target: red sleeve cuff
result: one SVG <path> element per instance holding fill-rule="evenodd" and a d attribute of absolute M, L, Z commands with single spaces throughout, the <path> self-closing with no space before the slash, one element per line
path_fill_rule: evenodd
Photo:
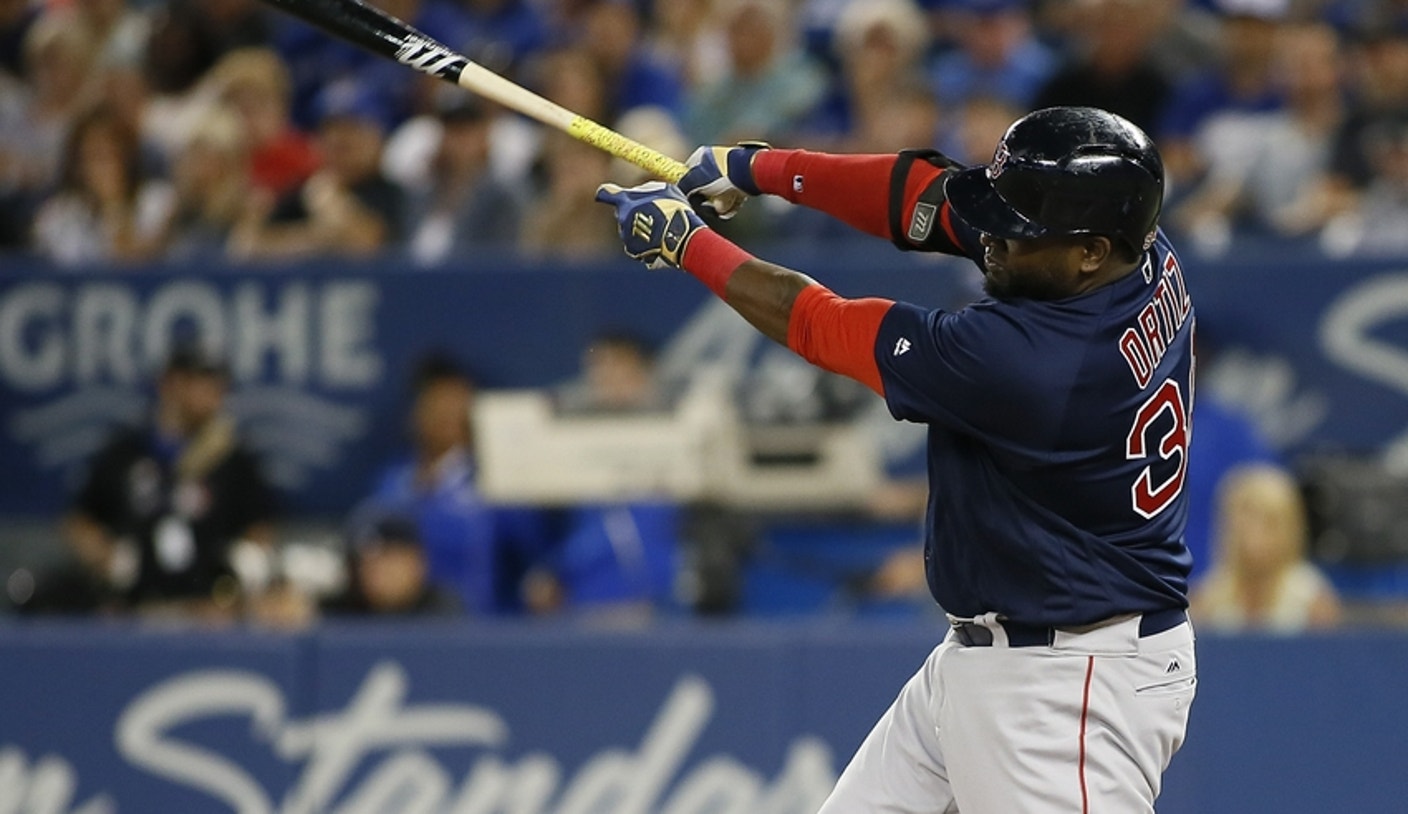
<path fill-rule="evenodd" d="M 886 299 L 870 298 L 852 300 L 841 298 L 820 284 L 813 284 L 800 292 L 794 302 L 788 326 L 788 347 L 808 361 L 824 369 L 853 378 L 883 396 L 883 385 L 874 350 L 882 321 L 895 302 Z"/>
<path fill-rule="evenodd" d="M 791 177 L 787 165 L 789 160 L 800 151 L 773 149 L 760 151 L 754 155 L 751 167 L 754 182 L 763 193 L 791 199 L 793 194 Z"/>
<path fill-rule="evenodd" d="M 791 202 L 827 213 L 863 232 L 888 239 L 890 234 L 888 211 L 890 179 L 898 156 L 891 154 L 832 154 L 799 150 L 765 150 L 754 155 L 752 166 L 753 180 L 761 191 L 782 197 Z"/>
<path fill-rule="evenodd" d="M 711 229 L 701 228 L 691 236 L 681 263 L 683 269 L 701 281 L 719 298 L 726 299 L 726 285 L 734 271 L 746 261 L 753 259 L 751 255 Z"/>

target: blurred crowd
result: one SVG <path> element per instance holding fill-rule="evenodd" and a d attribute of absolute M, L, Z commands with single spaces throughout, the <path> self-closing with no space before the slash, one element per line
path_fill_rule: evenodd
<path fill-rule="evenodd" d="M 1408 249 L 1408 3 L 1403 0 L 376 0 L 376 4 L 488 67 L 569 108 L 681 159 L 697 144 L 760 138 L 781 145 L 864 152 L 931 146 L 964 163 L 984 162 L 1005 125 L 1027 110 L 1054 104 L 1090 104 L 1116 111 L 1149 130 L 1165 153 L 1170 191 L 1165 223 L 1213 252 L 1240 233 L 1316 238 L 1338 253 Z M 584 217 L 598 182 L 636 180 L 639 172 L 552 130 L 334 38 L 256 0 L 0 0 L 0 249 L 35 252 L 60 265 L 113 264 L 210 257 L 253 262 L 317 255 L 360 256 L 390 252 L 416 263 L 473 266 L 474 250 L 496 246 L 552 258 L 617 252 L 608 217 Z M 732 228 L 766 236 L 826 236 L 833 227 L 759 204 Z"/>
<path fill-rule="evenodd" d="M 706 537 L 715 557 L 729 540 L 682 504 L 655 497 L 574 506 L 494 505 L 479 493 L 473 420 L 477 381 L 452 356 L 435 350 L 420 360 L 409 380 L 405 453 L 386 463 L 363 498 L 329 525 L 333 540 L 301 545 L 288 540 L 277 491 L 226 408 L 231 373 L 223 360 L 195 343 L 181 343 L 156 377 L 153 400 L 142 422 L 117 428 L 85 468 L 48 566 L 7 582 L 10 599 L 21 613 L 114 615 L 220 624 L 247 621 L 278 627 L 298 627 L 327 616 L 569 616 L 627 624 L 644 622 L 662 613 L 711 613 L 727 609 L 728 600 L 706 562 L 685 563 Z M 552 402 L 564 415 L 625 416 L 661 411 L 650 348 L 630 334 L 605 332 L 584 349 L 581 375 L 552 390 Z"/>
<path fill-rule="evenodd" d="M 43 567 L 16 570 L 4 585 L 19 614 L 127 616 L 183 624 L 249 624 L 289 629 L 337 618 L 554 618 L 633 627 L 663 618 L 822 611 L 825 606 L 789 604 L 799 580 L 846 602 L 849 612 L 918 618 L 940 614 L 927 591 L 920 541 L 926 492 L 923 472 L 892 471 L 864 506 L 816 514 L 803 539 L 807 550 L 844 538 L 841 568 L 822 574 L 815 556 L 783 567 L 784 577 L 769 573 L 764 514 L 652 495 L 567 505 L 495 504 L 481 492 L 475 421 L 478 384 L 470 372 L 444 351 L 428 352 L 409 375 L 403 454 L 385 463 L 363 497 L 324 529 L 332 535 L 314 544 L 288 537 L 277 492 L 226 406 L 231 374 L 224 360 L 194 343 L 180 343 L 155 378 L 152 402 L 140 423 L 118 427 L 89 462 Z M 1185 535 L 1195 563 L 1190 579 L 1193 618 L 1208 630 L 1292 633 L 1338 625 L 1346 616 L 1334 585 L 1310 558 L 1311 527 L 1303 486 L 1244 418 L 1208 398 L 1199 400 L 1188 488 L 1196 506 Z M 632 420 L 672 410 L 657 378 L 653 350 L 634 335 L 604 330 L 584 348 L 578 376 L 547 391 L 553 408 L 562 416 Z M 894 543 L 880 548 L 867 527 L 903 530 Z M 776 595 L 751 603 L 742 596 L 747 582 Z"/>

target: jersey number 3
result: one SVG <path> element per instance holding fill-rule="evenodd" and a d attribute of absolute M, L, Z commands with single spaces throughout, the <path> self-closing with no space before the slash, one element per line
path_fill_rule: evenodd
<path fill-rule="evenodd" d="M 1174 471 L 1158 484 L 1154 483 L 1154 468 L 1159 462 L 1154 462 L 1142 469 L 1131 488 L 1133 510 L 1146 519 L 1153 518 L 1166 508 L 1182 491 L 1187 465 L 1188 418 L 1178 383 L 1170 378 L 1139 408 L 1127 440 L 1126 455 L 1129 460 L 1143 459 L 1155 454 L 1163 461 L 1174 465 Z M 1166 412 L 1171 416 L 1172 421 L 1159 423 L 1169 428 L 1160 436 L 1156 436 L 1155 424 Z"/>

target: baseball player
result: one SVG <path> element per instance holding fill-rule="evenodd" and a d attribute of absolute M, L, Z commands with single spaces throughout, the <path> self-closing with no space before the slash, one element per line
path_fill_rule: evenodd
<path fill-rule="evenodd" d="M 1182 741 L 1195 687 L 1194 639 L 1185 613 L 1189 557 L 1181 538 L 1186 512 L 1184 487 L 1193 385 L 1193 309 L 1173 247 L 1156 226 L 1162 202 L 1163 164 L 1148 136 L 1126 120 L 1101 110 L 1065 107 L 1036 111 L 1010 125 L 990 164 L 966 169 L 932 151 L 853 156 L 767 149 L 761 144 L 700 148 L 679 188 L 657 183 L 626 189 L 604 184 L 597 199 L 614 205 L 626 251 L 653 267 L 676 266 L 698 278 L 763 333 L 824 368 L 853 377 L 883 396 L 896 419 L 927 423 L 930 490 L 925 546 L 926 580 L 952 627 L 859 748 L 822 810 L 823 814 L 1152 812 L 1164 769 Z M 843 299 L 803 274 L 756 259 L 705 226 L 684 197 L 730 200 L 738 193 L 776 195 L 823 211 L 902 248 L 968 256 L 983 271 L 987 298 L 953 313 L 875 298 Z"/>

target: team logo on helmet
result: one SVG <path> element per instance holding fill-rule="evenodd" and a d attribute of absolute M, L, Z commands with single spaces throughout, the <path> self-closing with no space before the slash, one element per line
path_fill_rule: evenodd
<path fill-rule="evenodd" d="M 987 169 L 986 174 L 989 180 L 996 180 L 1002 173 L 1005 169 L 1006 164 L 1010 157 L 1008 148 L 1005 141 L 998 144 L 993 160 Z"/>

